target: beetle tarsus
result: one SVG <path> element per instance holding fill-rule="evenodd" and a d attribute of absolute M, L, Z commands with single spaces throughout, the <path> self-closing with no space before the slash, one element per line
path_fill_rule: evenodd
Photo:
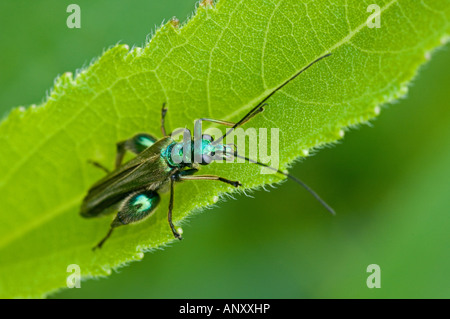
<path fill-rule="evenodd" d="M 95 251 L 97 249 L 101 249 L 106 240 L 109 238 L 113 230 L 113 228 L 110 228 L 109 232 L 107 234 L 97 245 L 92 248 L 92 251 Z"/>
<path fill-rule="evenodd" d="M 173 230 L 173 234 L 176 239 L 180 240 L 184 239 L 182 237 L 178 232 L 174 231 Z"/>

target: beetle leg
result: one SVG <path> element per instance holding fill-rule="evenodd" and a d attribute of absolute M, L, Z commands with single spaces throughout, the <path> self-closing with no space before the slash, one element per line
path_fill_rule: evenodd
<path fill-rule="evenodd" d="M 162 106 L 161 115 L 161 130 L 163 137 L 165 137 L 167 136 L 165 126 L 165 117 L 168 109 L 166 107 L 166 103 L 164 102 Z"/>
<path fill-rule="evenodd" d="M 182 239 L 181 233 L 180 235 L 176 230 L 174 225 L 172 221 L 172 215 L 174 199 L 174 184 L 176 177 L 177 179 L 176 175 L 172 175 L 171 179 L 170 180 L 170 197 L 168 213 L 168 221 L 173 234 L 175 238 L 176 238 L 180 240 Z"/>
<path fill-rule="evenodd" d="M 123 200 L 121 204 L 118 212 L 114 220 L 112 222 L 108 234 L 92 249 L 101 248 L 104 243 L 110 236 L 114 228 L 125 225 L 137 222 L 147 217 L 154 211 L 158 204 L 160 200 L 160 196 L 156 191 L 148 190 L 141 190 L 133 193 Z"/>
<path fill-rule="evenodd" d="M 93 251 L 97 249 L 100 249 L 103 245 L 106 240 L 110 237 L 114 229 L 114 228 L 111 227 L 109 231 L 105 237 L 95 246 L 92 249 Z"/>
<path fill-rule="evenodd" d="M 88 160 L 88 164 L 89 163 L 95 166 L 96 167 L 101 169 L 107 173 L 107 174 L 110 173 L 110 170 L 98 162 L 90 160 Z"/>
<path fill-rule="evenodd" d="M 241 183 L 238 181 L 232 181 L 218 176 L 212 175 L 192 175 L 198 171 L 198 169 L 187 169 L 189 170 L 182 171 L 178 173 L 171 176 L 170 183 L 170 196 L 168 214 L 168 221 L 174 237 L 180 240 L 183 238 L 176 230 L 172 220 L 172 216 L 174 201 L 174 184 L 176 181 L 197 180 L 214 180 L 224 182 L 237 187 L 241 186 Z"/>
<path fill-rule="evenodd" d="M 199 180 L 209 180 L 220 181 L 231 185 L 235 187 L 238 187 L 243 185 L 238 181 L 233 181 L 219 176 L 213 175 L 181 175 L 181 173 L 178 177 L 179 182 L 180 181 Z"/>
<path fill-rule="evenodd" d="M 144 133 L 140 133 L 127 140 L 117 143 L 117 149 L 115 167 L 118 168 L 122 163 L 126 151 L 129 151 L 135 154 L 138 154 L 155 143 L 157 139 L 151 135 Z"/>

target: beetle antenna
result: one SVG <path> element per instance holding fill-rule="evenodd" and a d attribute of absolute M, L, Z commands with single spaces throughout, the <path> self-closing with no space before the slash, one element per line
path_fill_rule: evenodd
<path fill-rule="evenodd" d="M 327 54 L 322 56 L 318 58 L 299 71 L 275 89 L 269 94 L 250 111 L 238 122 L 232 127 L 221 137 L 212 143 L 215 145 L 219 143 L 220 142 L 235 129 L 239 126 L 246 122 L 259 108 L 263 106 L 264 103 L 278 91 L 281 89 L 313 65 L 323 59 L 330 56 L 332 54 L 330 53 Z"/>
<path fill-rule="evenodd" d="M 292 175 L 284 172 L 278 169 L 272 167 L 268 165 L 248 158 L 240 155 L 235 152 L 234 155 L 235 157 L 243 159 L 251 163 L 259 165 L 270 169 L 278 173 L 283 175 L 292 180 L 301 186 L 305 189 L 323 206 L 333 215 L 336 215 L 335 211 L 315 192 L 307 185 L 304 182 Z"/>

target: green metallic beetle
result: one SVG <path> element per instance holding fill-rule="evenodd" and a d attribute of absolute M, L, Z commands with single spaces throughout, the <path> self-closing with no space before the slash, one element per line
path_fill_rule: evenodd
<path fill-rule="evenodd" d="M 167 110 L 164 102 L 161 113 L 161 130 L 164 137 L 159 139 L 145 133 L 138 134 L 130 139 L 118 143 L 115 166 L 115 170 L 110 172 L 99 163 L 91 162 L 96 166 L 105 170 L 107 175 L 91 187 L 83 201 L 80 214 L 87 218 L 102 216 L 112 213 L 117 213 L 106 236 L 92 249 L 101 248 L 116 227 L 140 221 L 152 213 L 160 201 L 159 193 L 170 189 L 170 198 L 168 212 L 168 222 L 175 238 L 183 239 L 177 231 L 172 221 L 172 215 L 174 199 L 174 184 L 177 182 L 197 180 L 213 180 L 227 183 L 235 187 L 241 186 L 240 182 L 213 175 L 195 175 L 199 169 L 199 165 L 207 165 L 214 160 L 238 157 L 252 163 L 266 167 L 293 180 L 302 186 L 308 191 L 328 210 L 334 214 L 333 210 L 320 197 L 301 181 L 293 176 L 264 164 L 239 155 L 233 146 L 219 143 L 236 128 L 244 124 L 256 115 L 264 111 L 265 102 L 277 91 L 283 87 L 315 63 L 331 54 L 327 54 L 315 60 L 281 85 L 267 96 L 238 122 L 234 123 L 226 121 L 204 118 L 197 120 L 194 130 L 194 138 L 189 130 L 185 129 L 182 142 L 177 142 L 170 136 L 166 134 L 165 121 Z M 201 121 L 206 121 L 231 127 L 222 137 L 215 141 L 208 135 L 201 133 Z M 138 155 L 126 163 L 122 164 L 126 150 Z"/>

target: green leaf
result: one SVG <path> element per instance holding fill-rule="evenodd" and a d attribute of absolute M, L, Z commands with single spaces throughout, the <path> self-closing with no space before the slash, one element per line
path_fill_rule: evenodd
<path fill-rule="evenodd" d="M 370 1 L 338 1 L 334 4 L 292 0 L 278 1 L 241 1 L 221 0 L 214 8 L 207 4 L 200 5 L 195 16 L 181 28 L 174 21 L 164 25 L 143 49 L 118 45 L 105 52 L 100 59 L 74 77 L 69 72 L 57 79 L 53 90 L 43 105 L 13 111 L 0 125 L 0 183 L 2 222 L 0 226 L 0 297 L 39 297 L 66 285 L 67 265 L 78 264 L 84 278 L 109 274 L 113 268 L 143 257 L 143 251 L 163 246 L 174 240 L 167 223 L 168 196 L 164 195 L 157 212 L 141 224 L 117 228 L 102 250 L 93 252 L 91 248 L 105 235 L 111 218 L 83 219 L 78 214 L 80 203 L 90 186 L 103 176 L 103 172 L 88 164 L 86 160 L 97 160 L 112 169 L 116 142 L 143 131 L 159 136 L 160 109 L 163 102 L 168 104 L 167 126 L 169 130 L 187 126 L 192 128 L 194 119 L 205 117 L 237 121 L 271 91 L 319 56 L 331 52 L 332 56 L 314 66 L 270 98 L 267 110 L 244 127 L 280 128 L 279 157 L 283 168 L 311 149 L 340 139 L 344 129 L 375 117 L 380 106 L 405 95 L 407 86 L 433 49 L 448 39 L 450 6 L 449 0 L 409 1 L 405 0 L 379 1 L 381 28 L 369 28 L 366 23 Z M 198 181 L 176 185 L 174 219 L 176 224 L 199 209 L 215 203 L 219 195 L 236 190 L 221 183 Z M 257 165 L 216 163 L 202 168 L 202 172 L 240 180 L 246 189 L 280 181 L 280 176 L 260 174 Z"/>

